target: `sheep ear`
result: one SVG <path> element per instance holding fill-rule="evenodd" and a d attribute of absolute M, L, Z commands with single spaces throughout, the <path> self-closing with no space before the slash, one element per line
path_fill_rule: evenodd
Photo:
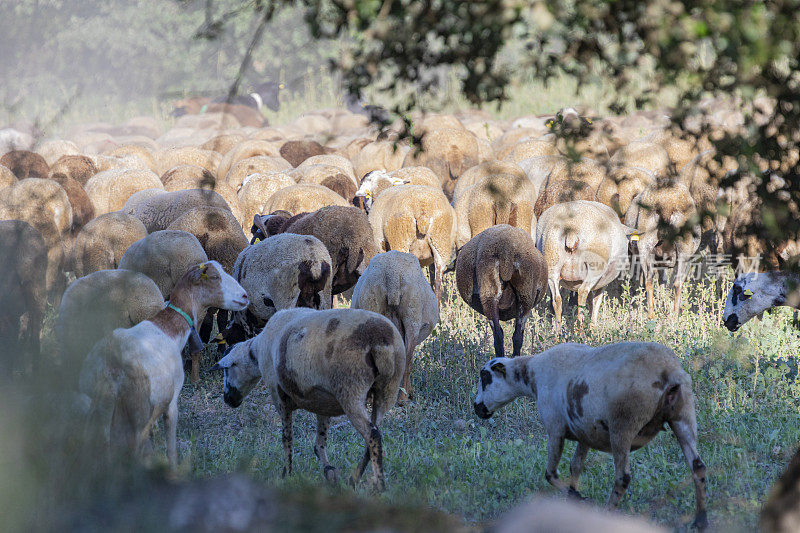
<path fill-rule="evenodd" d="M 748 289 L 747 289 L 743 291 L 743 295 L 747 296 L 749 297 L 753 295 L 753 294 L 752 290 Z"/>
<path fill-rule="evenodd" d="M 498 363 L 495 363 L 491 366 L 491 370 L 501 375 L 505 378 L 506 376 L 506 369 L 504 364 L 500 362 L 496 362 Z"/>

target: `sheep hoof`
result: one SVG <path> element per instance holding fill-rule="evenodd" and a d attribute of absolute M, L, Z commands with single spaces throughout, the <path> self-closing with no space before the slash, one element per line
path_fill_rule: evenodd
<path fill-rule="evenodd" d="M 323 473 L 326 480 L 330 483 L 334 484 L 338 484 L 339 480 L 338 472 L 336 468 L 330 465 L 324 466 L 324 471 Z"/>
<path fill-rule="evenodd" d="M 567 492 L 568 497 L 582 501 L 586 501 L 586 498 L 581 495 L 580 492 L 575 489 L 571 487 L 570 487 Z"/>
<path fill-rule="evenodd" d="M 691 526 L 701 531 L 706 529 L 708 526 L 707 514 L 705 510 L 699 512 L 696 517 L 694 522 Z"/>

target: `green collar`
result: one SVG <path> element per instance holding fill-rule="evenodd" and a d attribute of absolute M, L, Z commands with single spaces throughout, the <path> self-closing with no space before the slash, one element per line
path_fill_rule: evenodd
<path fill-rule="evenodd" d="M 187 322 L 191 329 L 194 327 L 194 323 L 190 315 L 181 309 L 175 306 L 168 301 L 166 307 L 175 311 L 181 315 Z"/>

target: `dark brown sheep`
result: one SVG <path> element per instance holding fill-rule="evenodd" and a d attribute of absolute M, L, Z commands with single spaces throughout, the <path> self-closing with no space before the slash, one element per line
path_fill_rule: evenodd
<path fill-rule="evenodd" d="M 50 169 L 45 159 L 40 154 L 25 150 L 12 150 L 0 157 L 0 165 L 7 167 L 20 180 L 27 178 L 35 178 L 48 179 Z"/>
<path fill-rule="evenodd" d="M 82 186 L 93 176 L 99 171 L 94 163 L 89 157 L 81 155 L 63 155 L 50 168 L 50 176 L 52 180 L 55 176 L 59 174 L 75 180 Z"/>
<path fill-rule="evenodd" d="M 356 207 L 328 206 L 313 212 L 291 216 L 288 212 L 279 211 L 270 215 L 256 216 L 254 223 L 253 240 L 266 238 L 279 233 L 291 233 L 315 236 L 324 244 L 330 255 L 333 262 L 332 295 L 339 294 L 353 287 L 371 259 L 378 251 L 375 245 L 372 228 L 366 215 Z"/>
<path fill-rule="evenodd" d="M 547 286 L 547 268 L 542 254 L 537 249 L 531 236 L 521 229 L 504 224 L 490 227 L 473 238 L 459 251 L 456 262 L 456 280 L 459 294 L 471 307 L 489 319 L 494 339 L 495 357 L 504 357 L 503 332 L 499 321 L 515 319 L 515 328 L 513 336 L 513 356 L 519 356 L 522 348 L 525 323 L 532 309 L 544 296 Z"/>
<path fill-rule="evenodd" d="M 73 233 L 78 231 L 86 224 L 93 219 L 95 214 L 94 205 L 79 181 L 61 173 L 51 174 L 51 179 L 59 184 L 66 192 L 71 206 L 73 215 L 72 228 Z"/>
<path fill-rule="evenodd" d="M 335 150 L 323 146 L 319 143 L 315 141 L 301 140 L 289 141 L 283 144 L 280 149 L 280 155 L 294 167 L 298 166 L 309 157 L 331 153 Z"/>

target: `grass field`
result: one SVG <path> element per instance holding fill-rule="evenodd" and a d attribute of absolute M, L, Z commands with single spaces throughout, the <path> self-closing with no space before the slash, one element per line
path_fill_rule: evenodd
<path fill-rule="evenodd" d="M 595 345 L 625 340 L 660 341 L 675 350 L 692 377 L 697 400 L 700 452 L 708 467 L 710 522 L 718 530 L 753 530 L 764 498 L 776 476 L 784 469 L 800 437 L 797 400 L 800 387 L 793 361 L 800 345 L 800 336 L 791 324 L 791 314 L 785 310 L 776 311 L 730 335 L 720 324 L 722 300 L 715 293 L 714 282 L 690 286 L 680 319 L 669 318 L 670 298 L 660 286 L 656 294 L 659 305 L 657 321 L 647 321 L 640 292 L 621 286 L 619 299 L 607 299 L 597 328 L 577 332 L 570 317 L 562 341 L 577 341 Z M 417 352 L 413 377 L 417 398 L 410 406 L 392 409 L 382 426 L 388 489 L 382 497 L 385 501 L 428 505 L 479 524 L 489 522 L 516 504 L 536 494 L 555 494 L 544 478 L 545 436 L 532 400 L 517 400 L 485 422 L 474 416 L 471 405 L 479 368 L 493 355 L 489 323 L 466 306 L 449 280 L 440 324 Z M 206 373 L 197 385 L 185 384 L 180 403 L 179 443 L 183 474 L 200 477 L 238 470 L 281 487 L 295 489 L 324 483 L 312 447 L 316 419 L 306 412 L 295 413 L 295 473 L 288 479 L 279 478 L 283 463 L 279 419 L 261 384 L 236 411 L 226 406 L 221 397 L 222 376 Z M 632 483 L 620 510 L 643 516 L 674 529 L 686 528 L 694 514 L 694 492 L 689 471 L 671 432 L 663 432 L 646 447 L 632 454 Z M 329 445 L 329 458 L 345 475 L 355 465 L 364 444 L 345 418 L 333 421 Z M 614 478 L 610 456 L 594 450 L 589 456 L 581 485 L 582 493 L 595 502 L 604 503 Z M 551 315 L 542 304 L 529 322 L 523 354 L 531 353 L 555 345 Z M 567 443 L 561 469 L 566 476 L 574 443 Z M 205 354 L 204 369 L 211 365 L 211 354 Z M 369 495 L 364 482 L 357 491 Z M 719 287 L 727 291 L 729 280 Z"/>

